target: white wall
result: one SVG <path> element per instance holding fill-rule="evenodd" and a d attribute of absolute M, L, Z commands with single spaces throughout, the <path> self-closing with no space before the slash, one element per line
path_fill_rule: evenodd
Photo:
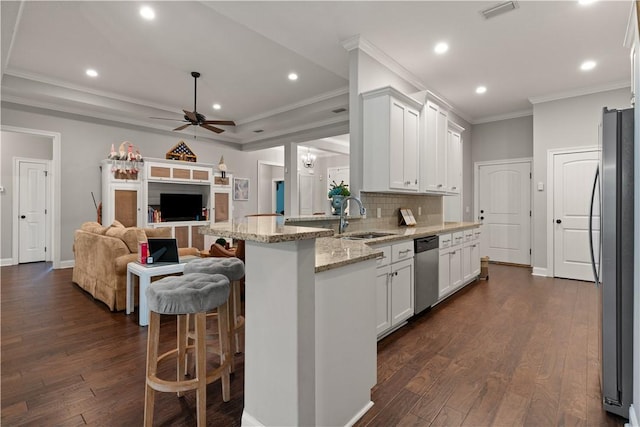
<path fill-rule="evenodd" d="M 274 213 L 275 207 L 273 204 L 273 194 L 274 190 L 273 185 L 273 180 L 284 180 L 284 166 L 283 166 L 258 162 L 258 180 L 257 184 L 259 201 L 255 213 Z"/>
<path fill-rule="evenodd" d="M 198 157 L 198 162 L 208 163 L 216 165 L 223 154 L 230 173 L 250 180 L 250 197 L 248 201 L 234 201 L 234 216 L 239 217 L 257 210 L 257 193 L 254 189 L 257 179 L 257 160 L 264 160 L 283 163 L 282 150 L 277 148 L 251 152 L 243 152 L 224 144 L 206 140 L 194 139 L 189 132 L 179 133 L 157 132 L 146 129 L 46 110 L 20 106 L 2 102 L 2 125 L 36 129 L 61 133 L 61 219 L 61 240 L 58 244 L 61 261 L 73 260 L 73 233 L 83 222 L 95 220 L 95 210 L 90 192 L 101 198 L 101 182 L 99 164 L 102 159 L 106 158 L 112 143 L 117 145 L 126 140 L 140 147 L 142 155 L 146 158 L 165 158 L 165 153 L 182 139 Z M 2 257 L 11 256 L 3 251 Z"/>
<path fill-rule="evenodd" d="M 473 139 L 471 156 L 473 163 L 483 161 L 502 160 L 533 157 L 533 115 L 528 116 L 473 125 L 472 129 Z"/>
<path fill-rule="evenodd" d="M 533 191 L 533 257 L 532 261 L 534 269 L 545 271 L 547 267 L 547 193 L 550 183 L 547 182 L 547 153 L 549 149 L 589 146 L 597 146 L 599 134 L 598 127 L 602 119 L 602 107 L 619 108 L 629 107 L 630 93 L 628 88 L 540 103 L 534 105 L 533 126 L 533 181 L 534 185 L 539 182 L 545 183 L 545 191 Z"/>
<path fill-rule="evenodd" d="M 18 157 L 48 160 L 52 160 L 52 139 L 48 137 L 18 133 L 1 131 L 0 134 L 0 186 L 4 187 L 5 191 L 0 194 L 1 217 L 2 221 L 0 231 L 2 238 L 0 244 L 0 259 L 8 259 L 12 258 L 13 220 L 13 205 L 14 197 L 17 203 L 17 195 L 13 194 L 14 177 L 13 176 L 14 158 Z"/>

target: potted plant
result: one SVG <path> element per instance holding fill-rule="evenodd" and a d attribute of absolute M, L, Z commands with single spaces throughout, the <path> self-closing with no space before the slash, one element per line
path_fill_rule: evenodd
<path fill-rule="evenodd" d="M 334 180 L 330 185 L 330 189 L 328 193 L 328 197 L 333 201 L 331 203 L 334 210 L 334 215 L 340 215 L 341 213 L 342 203 L 344 198 L 350 195 L 350 192 L 348 188 L 348 184 L 346 184 L 342 180 L 339 185 Z"/>

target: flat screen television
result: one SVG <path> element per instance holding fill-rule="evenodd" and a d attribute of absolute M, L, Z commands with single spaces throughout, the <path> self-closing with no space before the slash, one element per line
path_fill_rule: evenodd
<path fill-rule="evenodd" d="M 200 220 L 202 215 L 202 194 L 182 194 L 160 193 L 160 209 L 163 222 L 164 221 L 189 221 Z"/>

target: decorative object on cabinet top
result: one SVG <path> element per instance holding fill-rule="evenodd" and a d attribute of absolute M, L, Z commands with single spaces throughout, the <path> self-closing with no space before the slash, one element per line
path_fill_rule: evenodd
<path fill-rule="evenodd" d="M 116 179 L 125 179 L 134 180 L 138 178 L 138 174 L 143 162 L 143 159 L 139 149 L 128 141 L 123 141 L 120 145 L 118 151 L 116 152 L 114 143 L 112 143 L 110 152 L 107 158 L 111 165 L 111 171 Z"/>
<path fill-rule="evenodd" d="M 166 154 L 166 159 L 173 160 L 178 160 L 182 161 L 195 162 L 197 161 L 197 157 L 191 149 L 187 145 L 184 141 L 181 141 L 173 147 Z"/>

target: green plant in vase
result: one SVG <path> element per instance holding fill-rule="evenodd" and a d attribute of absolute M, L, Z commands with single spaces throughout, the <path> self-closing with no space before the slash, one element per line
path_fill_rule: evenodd
<path fill-rule="evenodd" d="M 334 215 L 341 215 L 342 203 L 344 198 L 350 195 L 350 192 L 348 188 L 348 184 L 346 184 L 342 180 L 339 185 L 334 180 L 330 185 L 330 189 L 328 193 L 328 197 L 333 201 L 331 203 L 334 210 Z"/>

